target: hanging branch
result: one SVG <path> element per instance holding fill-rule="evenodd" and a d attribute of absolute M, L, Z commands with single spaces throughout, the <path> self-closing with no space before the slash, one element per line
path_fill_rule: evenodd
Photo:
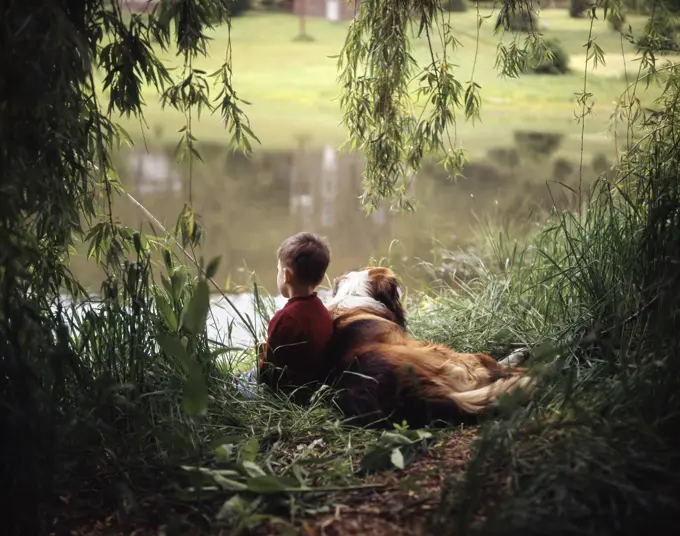
<path fill-rule="evenodd" d="M 406 195 L 409 176 L 418 171 L 425 155 L 443 155 L 442 163 L 453 179 L 460 173 L 465 159 L 463 151 L 450 136 L 450 128 L 456 129 L 456 110 L 463 110 L 466 120 L 479 120 L 481 103 L 480 86 L 474 79 L 474 70 L 465 88 L 456 77 L 458 67 L 449 60 L 448 51 L 455 53 L 458 42 L 449 23 L 445 21 L 440 0 L 378 0 L 363 3 L 349 29 L 338 63 L 343 91 L 340 101 L 345 112 L 343 121 L 349 132 L 349 147 L 363 151 L 365 162 L 363 203 L 370 212 L 381 199 L 389 199 L 396 209 L 410 209 L 413 205 Z M 529 60 L 547 55 L 547 50 L 539 33 L 532 30 L 521 47 L 515 42 L 508 48 L 500 43 L 497 67 L 507 76 L 519 76 Z M 519 10 L 531 12 L 533 6 L 524 0 L 504 0 L 498 17 L 497 32 L 508 28 L 511 15 Z M 426 39 L 431 63 L 423 67 L 419 66 L 410 52 L 412 38 Z M 415 78 L 419 83 L 414 91 L 409 86 Z"/>

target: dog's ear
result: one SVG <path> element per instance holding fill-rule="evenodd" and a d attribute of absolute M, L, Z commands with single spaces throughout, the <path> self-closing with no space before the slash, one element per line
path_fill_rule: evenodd
<path fill-rule="evenodd" d="M 400 285 L 395 275 L 391 271 L 388 273 L 382 273 L 374 278 L 374 298 L 386 306 L 393 314 L 396 322 L 402 329 L 406 329 L 406 324 L 405 311 L 401 302 L 402 293 Z"/>

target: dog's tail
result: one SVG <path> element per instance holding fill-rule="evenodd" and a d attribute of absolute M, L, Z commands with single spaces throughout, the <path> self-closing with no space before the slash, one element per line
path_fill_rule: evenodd
<path fill-rule="evenodd" d="M 534 379 L 528 376 L 515 375 L 499 379 L 484 387 L 468 391 L 449 393 L 450 400 L 451 398 L 461 411 L 471 414 L 480 413 L 486 409 L 502 395 L 514 392 L 520 389 L 528 394 L 533 390 L 534 384 Z"/>

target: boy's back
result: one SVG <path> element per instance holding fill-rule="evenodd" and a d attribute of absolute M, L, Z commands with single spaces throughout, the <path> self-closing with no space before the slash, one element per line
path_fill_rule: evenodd
<path fill-rule="evenodd" d="M 328 371 L 326 352 L 333 334 L 333 321 L 328 310 L 315 293 L 307 296 L 290 298 L 286 305 L 273 316 L 268 329 L 267 353 L 266 364 L 281 370 L 265 372 L 264 368 L 262 377 L 264 381 L 274 388 L 289 386 L 295 387 L 322 381 Z"/>
<path fill-rule="evenodd" d="M 288 391 L 306 385 L 314 386 L 325 380 L 328 369 L 326 351 L 333 334 L 333 322 L 329 312 L 317 296 L 315 290 L 322 281 L 330 261 L 330 251 L 322 239 L 310 233 L 299 233 L 284 241 L 277 252 L 277 285 L 281 294 L 289 300 L 282 310 L 276 313 L 269 325 L 266 352 L 261 363 L 261 380 L 275 390 L 281 389 Z"/>

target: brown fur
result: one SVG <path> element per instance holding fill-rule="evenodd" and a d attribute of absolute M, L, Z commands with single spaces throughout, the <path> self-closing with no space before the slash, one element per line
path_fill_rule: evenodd
<path fill-rule="evenodd" d="M 387 309 L 331 309 L 335 328 L 331 356 L 336 384 L 342 390 L 337 402 L 345 414 L 357 418 L 365 424 L 379 420 L 398 423 L 405 419 L 413 426 L 421 426 L 437 419 L 449 422 L 462 421 L 487 409 L 500 395 L 518 388 L 531 388 L 531 380 L 524 369 L 505 367 L 486 354 L 460 354 L 444 346 L 414 339 L 405 331 L 405 314 L 399 294 L 399 283 L 391 270 L 384 268 L 365 268 L 369 273 L 371 297 L 385 305 Z M 342 279 L 342 275 L 334 284 L 334 296 Z"/>

